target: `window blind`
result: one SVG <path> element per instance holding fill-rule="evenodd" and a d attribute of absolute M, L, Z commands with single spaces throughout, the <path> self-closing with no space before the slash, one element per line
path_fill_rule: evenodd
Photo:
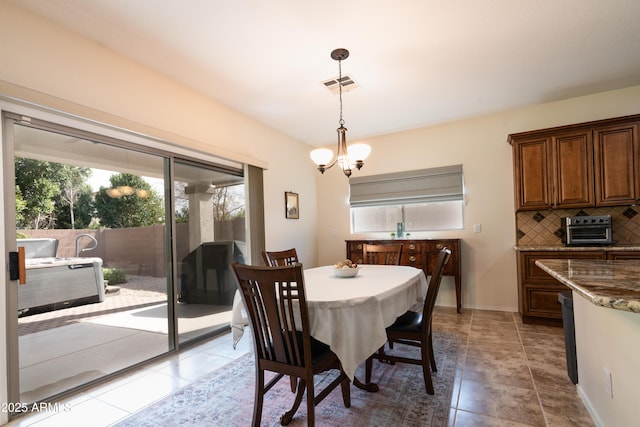
<path fill-rule="evenodd" d="M 351 178 L 350 183 L 350 207 L 376 206 L 395 204 L 421 203 L 463 200 L 463 174 L 462 165 L 448 166 L 418 170 Z"/>

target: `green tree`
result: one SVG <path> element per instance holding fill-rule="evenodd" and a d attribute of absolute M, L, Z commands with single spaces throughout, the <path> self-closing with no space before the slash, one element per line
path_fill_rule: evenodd
<path fill-rule="evenodd" d="M 56 201 L 55 208 L 56 228 L 86 228 L 90 224 L 93 214 L 93 205 L 91 188 L 86 182 L 92 173 L 89 168 L 73 167 L 64 165 L 58 172 L 57 178 L 59 182 L 60 189 L 60 193 Z"/>
<path fill-rule="evenodd" d="M 188 223 L 189 221 L 189 211 L 188 206 L 186 207 L 184 206 L 176 210 L 175 215 L 175 219 L 176 223 Z"/>
<path fill-rule="evenodd" d="M 21 200 L 24 204 L 23 208 L 17 215 L 17 223 L 18 227 L 37 229 L 42 228 L 73 228 L 77 202 L 81 194 L 84 194 L 82 210 L 87 211 L 90 217 L 92 210 L 91 203 L 91 190 L 85 182 L 92 172 L 89 168 L 79 167 L 57 163 L 19 157 L 15 158 L 16 188 L 16 200 Z M 91 221 L 86 219 L 86 212 L 82 215 L 83 223 Z"/>
<path fill-rule="evenodd" d="M 16 187 L 16 191 L 19 191 L 19 197 L 27 204 L 22 212 L 22 220 L 17 224 L 19 227 L 37 229 L 49 227 L 55 202 L 55 198 L 59 193 L 59 187 L 54 179 L 58 167 L 53 163 L 17 157 L 15 161 Z"/>
<path fill-rule="evenodd" d="M 94 207 L 93 196 L 90 185 L 84 183 L 77 191 L 71 202 L 67 202 L 68 199 L 63 198 L 61 202 L 56 204 L 54 210 L 56 222 L 56 228 L 75 229 L 89 228 L 94 216 Z"/>
<path fill-rule="evenodd" d="M 15 189 L 16 199 L 15 205 L 16 207 L 16 221 L 19 225 L 20 224 L 24 223 L 24 213 L 23 213 L 27 206 L 26 203 L 22 197 L 21 192 L 18 185 Z"/>
<path fill-rule="evenodd" d="M 97 216 L 100 222 L 101 226 L 111 228 L 123 228 L 143 226 L 148 226 L 164 222 L 164 209 L 163 200 L 151 186 L 139 176 L 128 174 L 117 174 L 110 177 L 111 188 L 101 187 L 95 197 L 95 207 Z"/>

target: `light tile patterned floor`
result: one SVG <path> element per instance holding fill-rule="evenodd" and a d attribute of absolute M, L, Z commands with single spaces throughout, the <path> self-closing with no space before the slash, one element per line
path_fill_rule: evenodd
<path fill-rule="evenodd" d="M 562 328 L 523 325 L 517 314 L 482 310 L 465 310 L 458 315 L 453 308 L 436 307 L 433 324 L 434 329 L 459 333 L 462 342 L 455 388 L 452 399 L 449 425 L 453 427 L 481 426 L 594 426 L 574 387 L 567 376 Z M 249 340 L 243 338 L 238 350 L 232 350 L 229 333 L 193 347 L 76 395 L 63 402 L 69 404 L 67 411 L 45 412 L 17 419 L 10 426 L 46 426 L 77 425 L 108 426 L 147 406 L 215 369 L 224 369 L 224 365 L 250 350 Z"/>

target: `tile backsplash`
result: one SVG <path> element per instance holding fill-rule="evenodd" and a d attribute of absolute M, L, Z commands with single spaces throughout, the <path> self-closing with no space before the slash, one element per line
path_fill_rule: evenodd
<path fill-rule="evenodd" d="M 640 206 L 625 206 L 621 207 L 608 207 L 556 210 L 529 211 L 516 213 L 516 244 L 521 246 L 530 245 L 562 245 L 562 240 L 561 218 L 569 216 L 586 215 L 611 215 L 612 221 L 613 241 L 617 244 L 640 244 L 640 210 Z"/>

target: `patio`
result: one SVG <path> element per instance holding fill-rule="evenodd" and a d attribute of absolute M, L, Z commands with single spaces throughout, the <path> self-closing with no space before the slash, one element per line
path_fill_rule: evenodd
<path fill-rule="evenodd" d="M 169 349 L 166 301 L 165 279 L 145 276 L 128 276 L 128 281 L 116 291 L 115 287 L 108 291 L 104 302 L 66 308 L 19 318 L 21 401 L 34 402 L 121 370 L 164 353 Z M 179 337 L 182 342 L 230 323 L 230 307 L 196 304 L 177 304 Z"/>

